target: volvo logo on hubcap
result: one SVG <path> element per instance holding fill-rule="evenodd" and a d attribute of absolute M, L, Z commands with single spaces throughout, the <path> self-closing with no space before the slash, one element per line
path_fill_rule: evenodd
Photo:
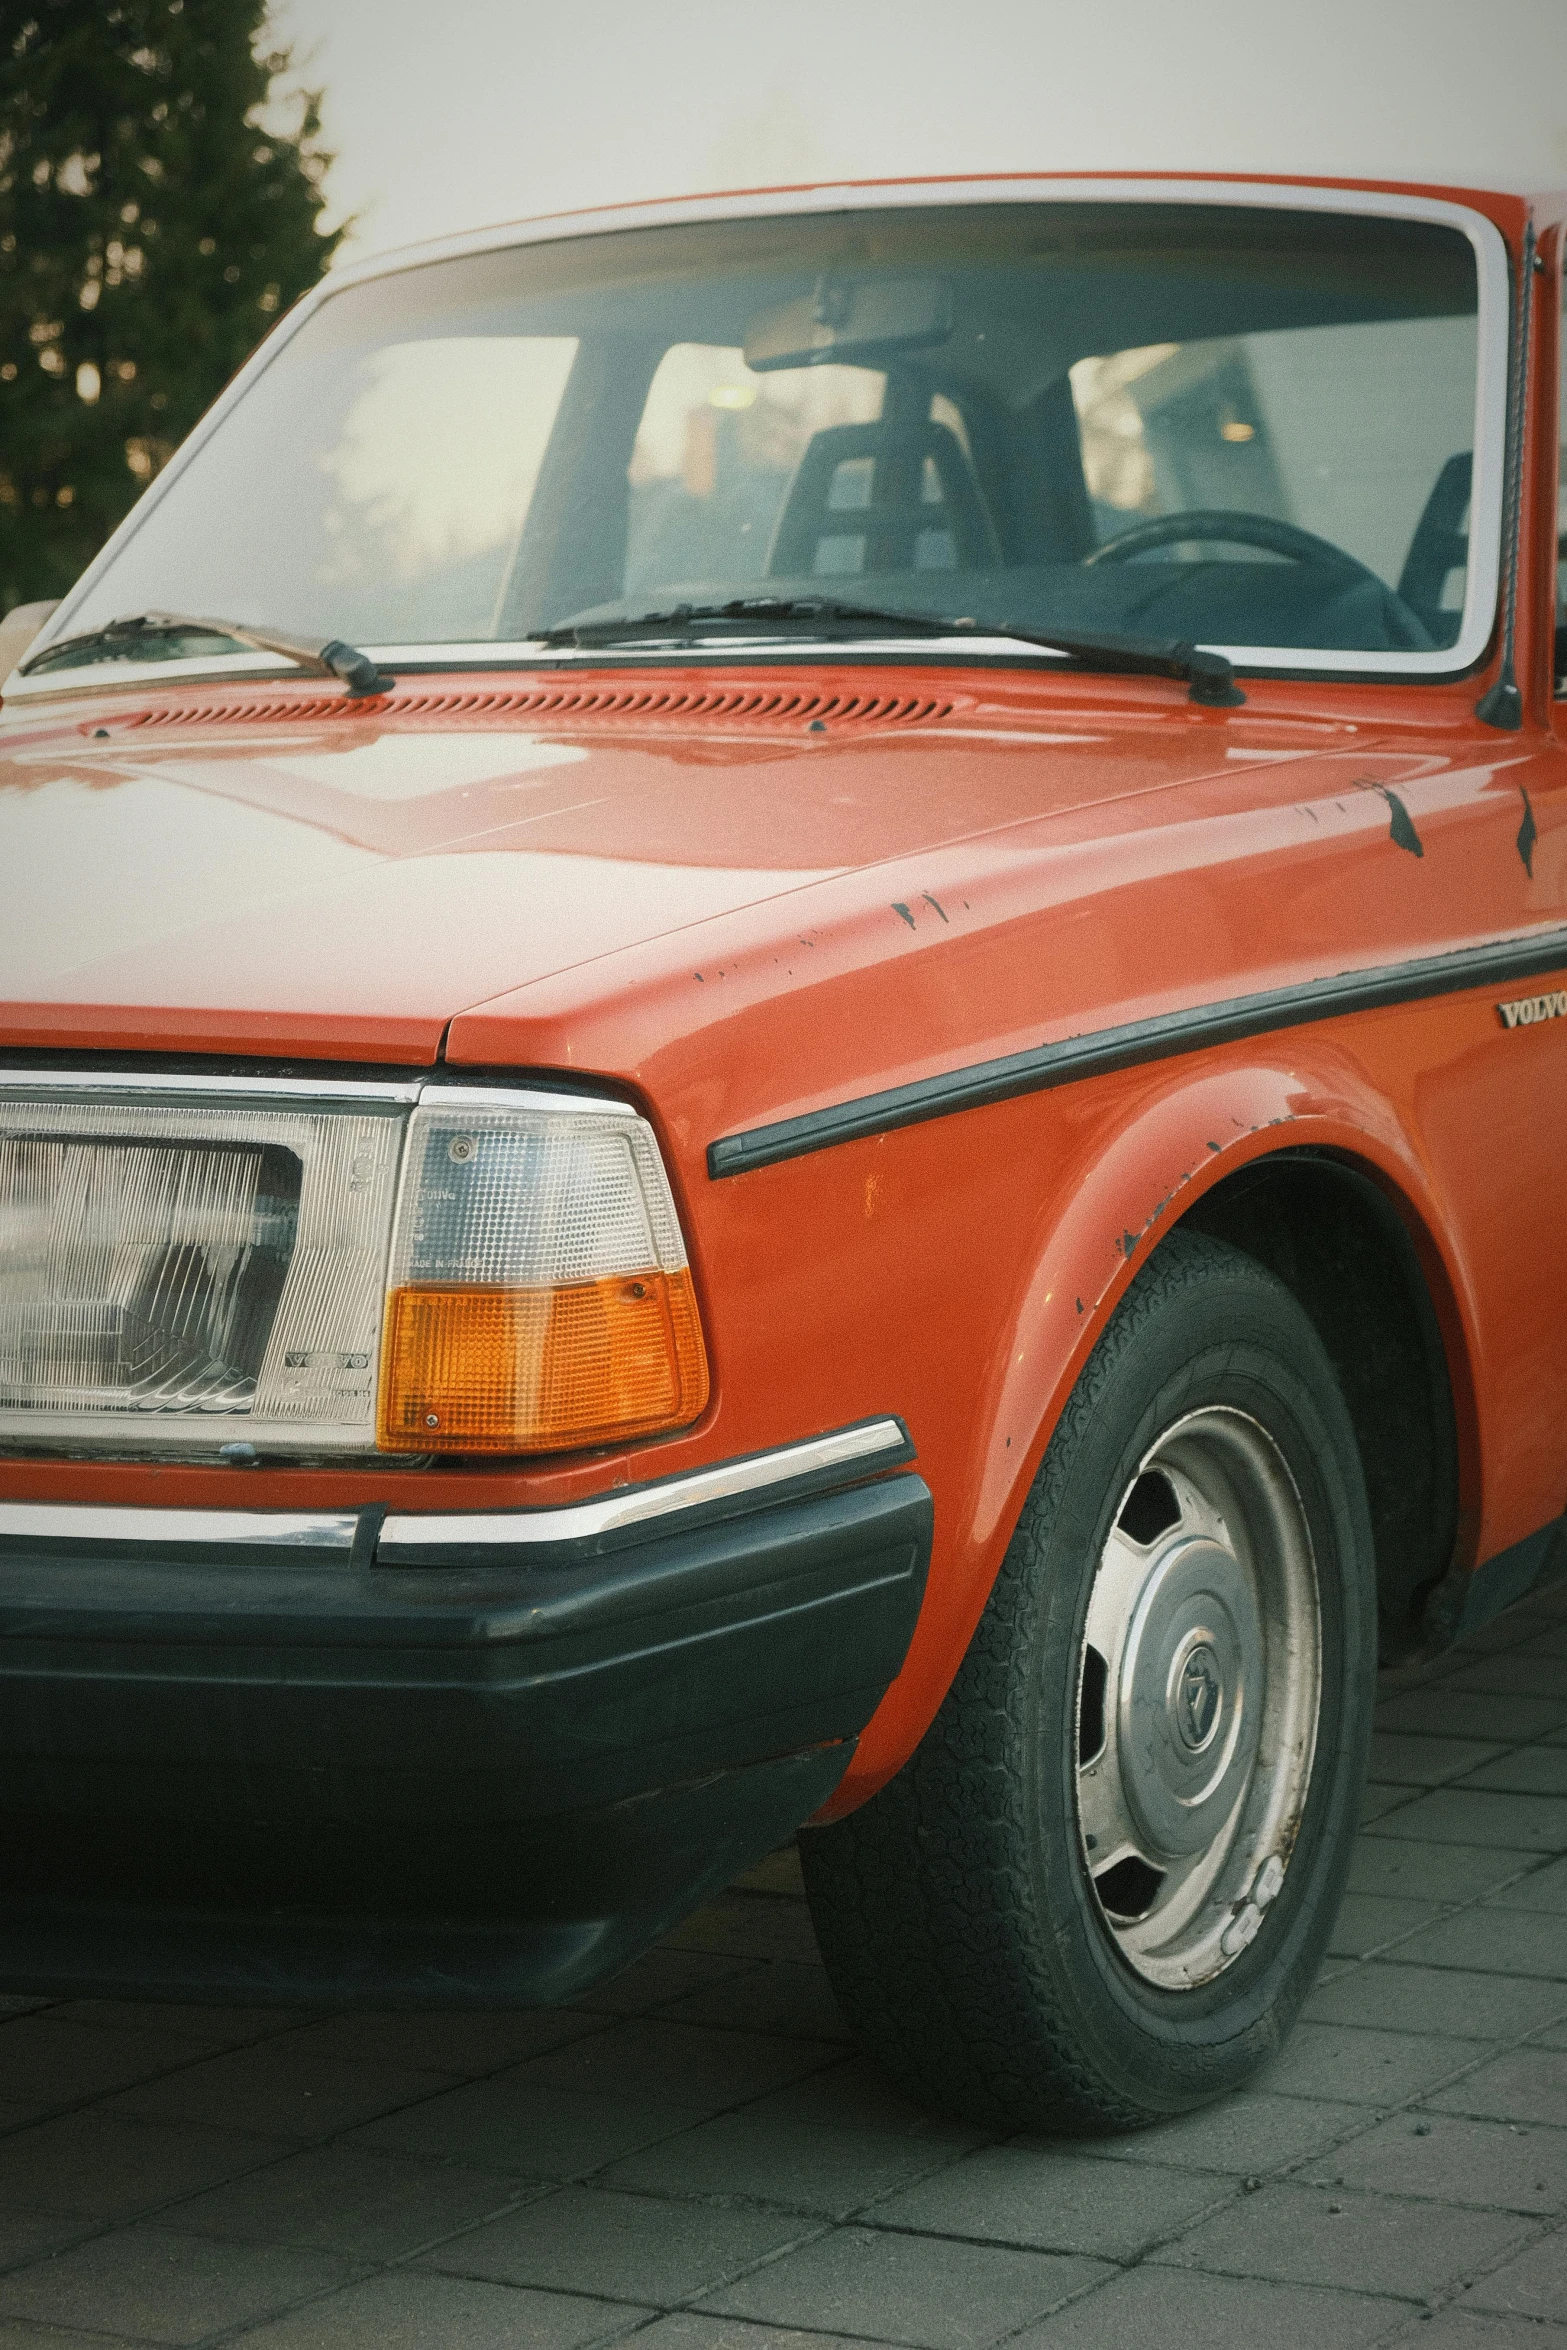
<path fill-rule="evenodd" d="M 1175 1707 L 1176 1725 L 1182 1742 L 1193 1751 L 1202 1750 L 1213 1734 L 1221 1704 L 1222 1688 L 1217 1659 L 1212 1648 L 1204 1642 L 1192 1647 L 1184 1662 L 1177 1686 Z"/>

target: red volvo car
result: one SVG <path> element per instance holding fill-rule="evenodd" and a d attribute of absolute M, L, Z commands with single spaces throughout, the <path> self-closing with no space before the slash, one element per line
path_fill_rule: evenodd
<path fill-rule="evenodd" d="M 273 334 L 60 607 L 13 615 L 0 747 L 0 1975 L 12 1988 L 180 1996 L 546 2001 L 580 1992 L 797 1829 L 826 1966 L 864 2045 L 919 2094 L 990 2121 L 1103 2129 L 1177 2112 L 1237 2082 L 1279 2045 L 1325 1947 L 1357 1814 L 1376 1658 L 1447 1637 L 1525 1588 L 1546 1562 L 1567 1500 L 1567 790 L 1558 529 L 1564 199 L 1403 186 L 1024 178 L 778 191 L 531 223 L 338 271 Z"/>

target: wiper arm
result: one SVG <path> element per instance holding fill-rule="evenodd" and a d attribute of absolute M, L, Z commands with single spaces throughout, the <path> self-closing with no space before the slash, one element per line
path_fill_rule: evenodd
<path fill-rule="evenodd" d="M 1190 700 L 1212 707 L 1233 707 L 1245 702 L 1228 657 L 1181 639 L 1150 639 L 1107 633 L 1090 635 L 1033 629 L 1008 622 L 885 610 L 835 598 L 751 596 L 711 605 L 685 604 L 632 617 L 567 622 L 538 634 L 535 642 L 589 649 L 645 640 L 687 642 L 713 629 L 805 622 L 838 634 L 849 631 L 942 637 L 968 633 L 1005 638 L 1060 653 L 1091 668 L 1113 672 L 1170 676 L 1188 683 Z"/>
<path fill-rule="evenodd" d="M 669 609 L 634 616 L 570 621 L 538 633 L 534 642 L 590 648 L 650 638 L 683 640 L 718 627 L 740 628 L 768 623 L 857 624 L 860 634 L 866 624 L 891 628 L 905 635 L 947 635 L 953 624 L 922 615 L 880 610 L 833 598 L 758 595 L 732 599 L 721 604 L 679 604 Z"/>
<path fill-rule="evenodd" d="M 225 637 L 256 650 L 277 653 L 294 661 L 310 674 L 342 680 L 351 699 L 386 691 L 395 681 L 378 670 L 370 657 L 339 638 L 320 640 L 224 619 L 154 611 L 118 618 L 97 629 L 55 642 L 21 666 L 24 674 L 44 673 L 70 655 L 79 658 L 94 651 L 109 659 L 132 659 L 145 640 L 199 633 Z"/>

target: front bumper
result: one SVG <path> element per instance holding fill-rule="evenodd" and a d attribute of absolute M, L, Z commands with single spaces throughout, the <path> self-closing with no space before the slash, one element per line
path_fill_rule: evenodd
<path fill-rule="evenodd" d="M 689 1478 L 624 1490 L 577 1510 L 480 1519 L 333 1520 L 0 1508 L 0 1985 L 73 1994 L 529 2002 L 565 1998 L 620 1967 L 817 1809 L 844 1773 L 857 1736 L 904 1660 L 930 1557 L 931 1503 L 899 1423 L 886 1421 Z"/>

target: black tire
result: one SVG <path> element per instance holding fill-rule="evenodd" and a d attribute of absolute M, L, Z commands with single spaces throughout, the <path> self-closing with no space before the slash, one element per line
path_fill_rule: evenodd
<path fill-rule="evenodd" d="M 977 1631 L 935 1722 L 901 1774 L 850 1817 L 800 1837 L 805 1882 L 824 1962 L 847 2017 L 866 2051 L 915 2097 L 990 2126 L 1085 2132 L 1128 2129 L 1181 2113 L 1239 2085 L 1277 2051 L 1317 1971 L 1342 1893 L 1366 1768 L 1375 1663 L 1375 1581 L 1369 1516 L 1354 1432 L 1327 1357 L 1302 1309 L 1272 1273 L 1227 1244 L 1176 1231 L 1137 1277 L 1089 1361 L 1051 1442 Z M 1305 1529 L 1320 1632 L 1313 1745 L 1291 1764 L 1294 1809 L 1281 1884 L 1248 1906 L 1249 1941 L 1210 1978 L 1179 1989 L 1145 1978 L 1095 1884 L 1079 1818 L 1085 1627 L 1105 1545 L 1128 1524 L 1129 1495 L 1166 1430 L 1259 1427 L 1287 1469 Z"/>

